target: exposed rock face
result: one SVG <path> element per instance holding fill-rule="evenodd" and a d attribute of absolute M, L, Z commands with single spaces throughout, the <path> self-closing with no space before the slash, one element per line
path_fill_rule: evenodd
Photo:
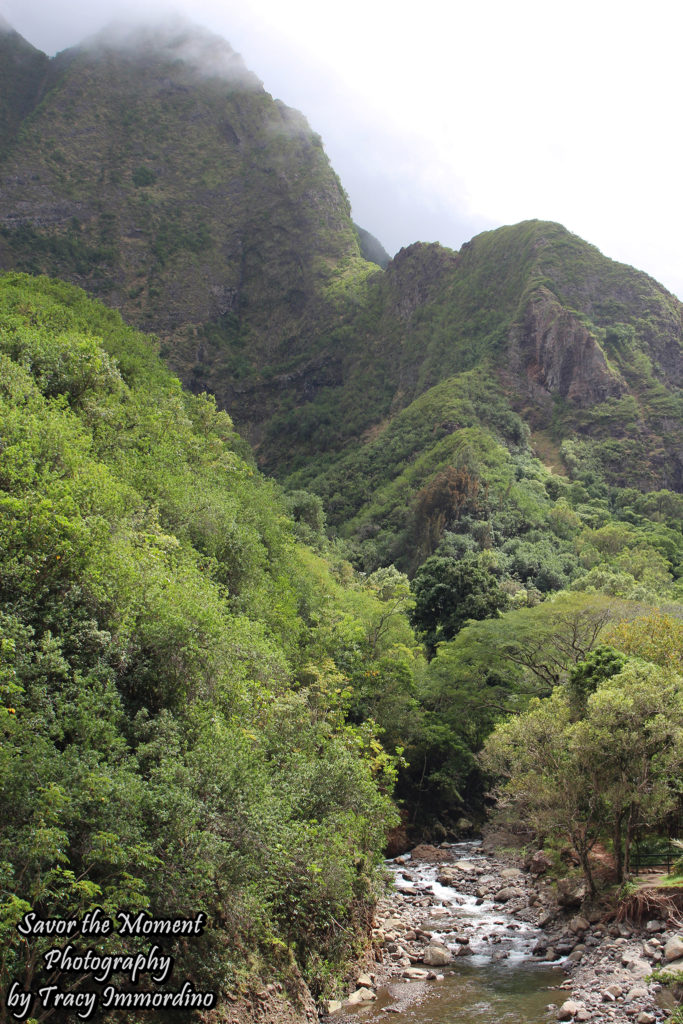
<path fill-rule="evenodd" d="M 542 286 L 529 301 L 521 322 L 513 326 L 510 333 L 509 351 L 510 367 L 517 374 L 526 374 L 533 394 L 544 391 L 550 394 L 557 394 L 579 406 L 591 406 L 610 397 L 619 397 L 625 389 L 625 384 L 619 375 L 608 366 L 605 354 L 596 339 L 576 315 L 561 306 L 553 294 Z"/>

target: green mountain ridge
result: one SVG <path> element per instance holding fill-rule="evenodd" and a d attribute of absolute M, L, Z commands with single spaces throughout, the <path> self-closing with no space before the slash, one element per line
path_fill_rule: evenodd
<path fill-rule="evenodd" d="M 389 519 L 414 506 L 419 491 L 461 458 L 452 450 L 463 424 L 476 426 L 462 399 L 462 373 L 486 381 L 499 423 L 488 423 L 484 405 L 475 418 L 493 446 L 501 443 L 514 460 L 522 428 L 531 430 L 531 447 L 562 475 L 597 474 L 609 487 L 683 490 L 680 384 L 683 305 L 647 275 L 613 261 L 557 224 L 532 221 L 483 233 L 454 252 L 436 244 L 414 243 L 390 260 L 352 222 L 347 197 L 305 118 L 271 98 L 226 42 L 180 21 L 160 29 L 107 32 L 50 60 L 37 103 L 0 162 L 0 267 L 53 274 L 75 282 L 121 311 L 128 322 L 159 334 L 166 361 L 192 391 L 211 391 L 255 448 L 260 466 L 295 487 L 305 487 L 325 497 L 332 525 L 347 535 L 366 502 L 360 476 L 372 464 L 376 492 L 400 494 L 401 508 L 384 506 Z M 427 417 L 417 435 L 394 442 L 404 423 Z M 387 443 L 401 451 L 400 465 L 378 452 Z M 449 414 L 441 417 L 437 406 L 446 389 Z M 22 54 L 26 44 L 13 35 L 4 37 Z M 406 491 L 405 459 L 416 462 Z"/>

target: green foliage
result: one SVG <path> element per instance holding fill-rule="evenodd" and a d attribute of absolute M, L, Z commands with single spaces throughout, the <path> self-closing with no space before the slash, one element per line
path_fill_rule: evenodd
<path fill-rule="evenodd" d="M 507 606 L 508 599 L 493 576 L 474 559 L 458 561 L 437 556 L 433 556 L 423 563 L 412 583 L 412 589 L 415 595 L 415 605 L 411 613 L 411 621 L 423 637 L 430 657 L 435 654 L 438 643 L 452 639 L 468 620 L 479 620 L 492 617 Z"/>
<path fill-rule="evenodd" d="M 585 660 L 577 663 L 570 671 L 567 681 L 567 686 L 570 702 L 574 713 L 580 716 L 585 714 L 588 699 L 591 694 L 595 692 L 600 683 L 619 673 L 624 667 L 626 659 L 618 652 L 606 645 L 601 645 L 589 653 Z"/>
<path fill-rule="evenodd" d="M 148 167 L 141 166 L 135 168 L 132 173 L 132 178 L 133 184 L 137 187 L 146 187 L 154 184 L 157 178 L 156 174 Z"/>
<path fill-rule="evenodd" d="M 633 660 L 618 668 L 613 653 L 602 650 L 575 672 L 571 681 L 594 679 L 595 687 L 586 700 L 584 714 L 578 721 L 572 709 L 570 688 L 556 687 L 548 699 L 536 699 L 525 714 L 498 726 L 484 747 L 483 766 L 505 781 L 502 791 L 542 836 L 553 831 L 572 842 L 592 892 L 595 888 L 589 854 L 597 840 L 611 834 L 619 882 L 629 870 L 629 854 L 636 828 L 657 826 L 676 804 L 680 794 L 680 772 L 683 761 L 683 678 L 654 664 Z"/>
<path fill-rule="evenodd" d="M 411 707 L 410 696 L 419 659 L 404 612 L 409 600 L 406 578 L 386 571 L 366 586 L 344 562 L 332 565 L 295 542 L 302 528 L 323 548 L 320 499 L 302 495 L 292 503 L 241 457 L 242 443 L 213 399 L 187 395 L 158 361 L 151 343 L 71 286 L 15 274 L 0 280 L 0 733 L 0 799 L 7 810 L 0 828 L 2 987 L 16 975 L 38 984 L 44 939 L 19 941 L 13 924 L 29 909 L 53 916 L 75 916 L 98 904 L 111 913 L 122 906 L 162 915 L 206 913 L 212 927 L 193 943 L 168 945 L 182 972 L 197 985 L 223 992 L 256 977 L 289 976 L 292 955 L 316 993 L 343 970 L 372 908 L 385 833 L 397 819 L 391 800 L 397 760 L 381 745 L 371 712 L 394 723 L 394 739 Z M 374 673 L 367 714 L 348 712 L 362 664 Z M 288 516 L 288 504 L 296 505 L 299 525 Z"/>

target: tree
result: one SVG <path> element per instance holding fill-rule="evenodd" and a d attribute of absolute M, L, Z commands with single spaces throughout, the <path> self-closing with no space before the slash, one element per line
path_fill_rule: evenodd
<path fill-rule="evenodd" d="M 586 713 L 588 696 L 595 692 L 600 682 L 617 674 L 623 669 L 626 660 L 623 655 L 606 645 L 600 645 L 588 654 L 585 660 L 576 664 L 569 674 L 567 686 L 575 717 L 583 717 Z"/>
<path fill-rule="evenodd" d="M 504 781 L 499 792 L 500 799 L 512 800 L 518 816 L 529 824 L 540 838 L 555 834 L 569 840 L 579 859 L 589 891 L 594 894 L 596 890 L 589 855 L 601 833 L 605 815 L 604 800 L 594 778 L 591 763 L 586 762 L 571 742 L 572 732 L 571 709 L 566 690 L 558 686 L 551 696 L 544 700 L 535 697 L 527 713 L 500 724 L 488 739 L 480 758 L 483 767 L 493 775 Z"/>
<path fill-rule="evenodd" d="M 507 607 L 508 597 L 488 570 L 481 567 L 476 559 L 457 560 L 438 556 L 433 556 L 425 561 L 412 582 L 412 588 L 415 595 L 415 606 L 411 613 L 411 621 L 423 637 L 429 657 L 433 657 L 438 643 L 452 639 L 469 619 L 480 620 L 494 616 Z"/>
<path fill-rule="evenodd" d="M 579 858 L 590 891 L 596 891 L 588 854 L 598 839 L 612 835 L 618 880 L 628 871 L 630 846 L 636 827 L 658 825 L 681 793 L 681 767 L 683 763 L 683 679 L 673 673 L 634 659 L 615 674 L 602 679 L 587 700 L 585 717 L 576 721 L 569 688 L 558 686 L 547 700 L 535 699 L 527 712 L 498 726 L 486 743 L 481 759 L 484 768 L 504 781 L 499 795 L 513 801 L 517 811 L 542 836 L 554 832 L 570 841 Z M 596 658 L 592 667 L 599 674 Z"/>
<path fill-rule="evenodd" d="M 656 826 L 674 805 L 681 791 L 680 769 L 683 764 L 683 679 L 673 673 L 635 659 L 601 682 L 588 700 L 586 718 L 576 724 L 572 742 L 579 756 L 596 774 L 606 805 L 612 834 L 618 882 L 629 872 L 629 852 L 636 828 L 643 826 Z"/>

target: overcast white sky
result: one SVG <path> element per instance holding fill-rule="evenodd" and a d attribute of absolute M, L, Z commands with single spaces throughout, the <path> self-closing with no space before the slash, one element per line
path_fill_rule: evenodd
<path fill-rule="evenodd" d="M 680 38 L 683 27 L 683 6 L 673 0 L 655 0 L 639 5 L 609 0 L 477 0 L 348 0 L 334 5 L 324 0 L 138 0 L 0 0 L 0 13 L 33 44 L 53 54 L 128 12 L 176 10 L 226 37 L 272 94 L 302 111 L 323 139 L 331 160 L 352 200 L 354 219 L 377 236 L 391 253 L 415 240 L 438 241 L 455 248 L 481 230 L 530 218 L 554 219 L 599 247 L 605 254 L 645 270 L 683 298 L 683 232 Z"/>

